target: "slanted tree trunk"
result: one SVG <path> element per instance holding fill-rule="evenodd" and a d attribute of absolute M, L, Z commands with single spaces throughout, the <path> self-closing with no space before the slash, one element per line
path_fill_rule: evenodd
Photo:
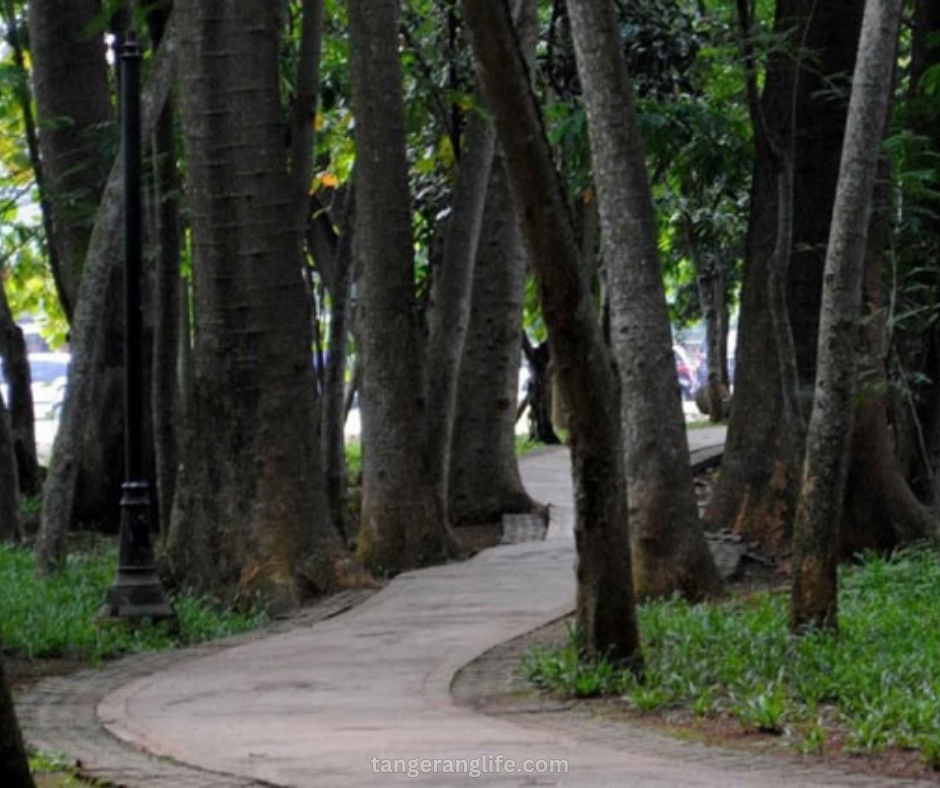
<path fill-rule="evenodd" d="M 522 484 L 515 452 L 515 429 L 526 263 L 518 219 L 501 156 L 498 157 L 491 176 L 474 280 L 470 327 L 460 371 L 459 392 L 450 465 L 450 515 L 453 523 L 462 524 L 497 522 L 503 514 L 530 512 L 535 506 Z"/>
<path fill-rule="evenodd" d="M 175 12 L 181 15 L 181 91 L 187 158 L 187 185 L 194 243 L 194 385 L 184 428 L 182 459 L 167 551 L 172 576 L 178 584 L 229 600 L 259 594 L 271 609 L 287 608 L 310 594 L 328 592 L 335 584 L 346 554 L 328 515 L 316 430 L 316 396 L 310 354 L 310 321 L 295 226 L 284 227 L 284 217 L 293 215 L 278 87 L 281 18 L 278 9 L 263 0 L 245 0 L 236 5 L 220 0 L 178 0 Z"/>
<path fill-rule="evenodd" d="M 865 254 L 882 134 L 890 105 L 902 0 L 867 0 L 847 124 L 826 263 L 817 368 L 817 390 L 811 419 L 793 539 L 793 582 L 791 602 L 791 627 L 795 633 L 813 627 L 837 626 L 837 544 L 846 480 L 857 383 L 855 350 L 861 314 L 861 296 Z"/>
<path fill-rule="evenodd" d="M 667 596 L 677 591 L 694 600 L 719 592 L 722 584 L 699 522 L 689 461 L 689 450 L 674 364 L 671 333 L 658 254 L 657 226 L 637 118 L 632 85 L 622 53 L 615 10 L 611 0 L 568 0 L 568 9 L 588 118 L 594 176 L 598 194 L 603 251 L 610 290 L 612 342 L 620 373 L 635 590 L 640 597 Z"/>
<path fill-rule="evenodd" d="M 30 773 L 26 751 L 16 716 L 14 705 L 4 669 L 2 657 L 0 657 L 0 783 L 6 788 L 34 788 L 34 783 Z"/>
<path fill-rule="evenodd" d="M 40 530 L 37 541 L 37 567 L 40 572 L 53 572 L 63 567 L 66 555 L 65 539 L 74 516 L 86 421 L 94 403 L 96 372 L 96 352 L 107 321 L 113 316 L 108 311 L 108 288 L 121 259 L 121 235 L 123 162 L 119 154 L 108 178 L 89 245 L 87 261 L 71 326 L 72 349 L 68 388 L 53 449 L 51 465 L 44 489 Z M 168 96 L 173 77 L 177 50 L 176 29 L 172 21 L 153 60 L 150 78 L 142 96 L 142 133 L 144 140 L 151 135 Z M 110 463 L 115 466 L 114 458 L 122 453 L 110 454 Z"/>
<path fill-rule="evenodd" d="M 16 457 L 6 403 L 0 393 L 0 542 L 19 541 L 22 535 L 20 526 L 19 509 L 19 483 Z"/>
<path fill-rule="evenodd" d="M 31 496 L 37 495 L 42 488 L 36 450 L 34 415 L 31 387 L 31 375 L 26 344 L 23 332 L 15 322 L 8 303 L 5 290 L 0 283 L 0 354 L 3 360 L 5 378 L 8 383 L 8 405 L 11 437 L 15 454 L 21 493 Z"/>
<path fill-rule="evenodd" d="M 361 295 L 357 315 L 357 345 L 362 357 L 363 494 L 358 555 L 370 568 L 380 572 L 395 572 L 440 561 L 452 553 L 453 545 L 435 493 L 429 462 L 426 404 L 422 390 L 422 360 L 414 275 L 414 260 L 401 67 L 398 54 L 399 0 L 352 0 L 349 4 L 351 60 L 357 143 L 355 235 L 360 268 Z"/>
<path fill-rule="evenodd" d="M 621 434 L 618 384 L 611 356 L 594 315 L 590 287 L 583 268 L 570 214 L 552 158 L 541 115 L 506 0 L 465 0 L 463 6 L 472 39 L 480 76 L 495 123 L 530 256 L 538 276 L 541 299 L 553 354 L 570 414 L 578 560 L 577 620 L 587 650 L 640 666 L 641 654 L 634 602 Z"/>

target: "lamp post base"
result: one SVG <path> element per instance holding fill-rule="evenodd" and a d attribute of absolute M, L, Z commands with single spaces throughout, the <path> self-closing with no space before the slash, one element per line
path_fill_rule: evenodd
<path fill-rule="evenodd" d="M 175 616 L 168 602 L 157 572 L 150 537 L 151 522 L 149 488 L 146 482 L 126 482 L 123 487 L 120 538 L 119 564 L 115 582 L 107 592 L 104 604 L 100 612 L 100 617 L 133 623 L 148 619 L 152 621 L 173 621 Z"/>

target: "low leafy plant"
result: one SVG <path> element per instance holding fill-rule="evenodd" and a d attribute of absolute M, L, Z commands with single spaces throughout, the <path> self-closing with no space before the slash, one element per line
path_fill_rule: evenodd
<path fill-rule="evenodd" d="M 553 691 L 582 696 L 585 688 L 623 696 L 626 702 L 641 712 L 683 707 L 702 717 L 725 712 L 747 728 L 786 735 L 803 752 L 819 752 L 834 731 L 851 751 L 874 754 L 892 746 L 918 750 L 927 764 L 940 766 L 940 578 L 940 561 L 932 551 L 911 549 L 889 556 L 865 555 L 857 565 L 843 570 L 840 582 L 840 629 L 838 635 L 816 633 L 794 640 L 787 630 L 787 596 L 779 593 L 761 593 L 720 603 L 693 605 L 676 598 L 647 604 L 639 611 L 646 669 L 640 680 L 628 672 L 613 671 L 602 661 L 580 659 L 575 634 L 562 646 L 528 655 L 525 672 L 536 683 Z"/>
<path fill-rule="evenodd" d="M 34 555 L 27 548 L 0 546 L 0 619 L 3 647 L 7 652 L 29 658 L 65 657 L 95 662 L 101 659 L 129 652 L 160 650 L 222 637 L 256 628 L 268 619 L 259 608 L 246 614 L 218 609 L 206 600 L 189 595 L 178 595 L 171 600 L 179 621 L 179 631 L 174 633 L 164 624 L 146 624 L 133 628 L 101 622 L 97 617 L 106 591 L 113 580 L 116 567 L 116 550 L 109 544 L 69 555 L 65 570 L 59 575 L 43 579 L 36 576 Z"/>

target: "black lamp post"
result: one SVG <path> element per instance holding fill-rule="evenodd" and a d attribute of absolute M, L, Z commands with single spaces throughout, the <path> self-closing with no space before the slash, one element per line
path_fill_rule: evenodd
<path fill-rule="evenodd" d="M 133 33 L 129 33 L 121 53 L 122 127 L 124 158 L 125 244 L 125 479 L 121 504 L 119 563 L 116 580 L 107 594 L 104 612 L 105 617 L 129 620 L 152 619 L 169 619 L 173 616 L 157 573 L 151 537 L 151 506 L 149 486 L 143 469 L 143 400 L 141 262 L 141 156 L 140 91 L 141 49 Z"/>

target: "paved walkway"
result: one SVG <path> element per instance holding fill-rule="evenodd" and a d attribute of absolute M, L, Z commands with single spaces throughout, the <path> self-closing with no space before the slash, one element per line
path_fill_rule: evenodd
<path fill-rule="evenodd" d="M 552 450 L 526 459 L 523 474 L 534 497 L 552 504 L 553 523 L 546 541 L 487 550 L 471 561 L 402 575 L 358 608 L 320 623 L 173 665 L 167 670 L 138 678 L 102 699 L 97 716 L 114 735 L 137 747 L 221 775 L 232 775 L 248 784 L 335 788 L 404 785 L 416 782 L 436 786 L 629 786 L 633 788 L 691 786 L 774 788 L 794 785 L 886 785 L 883 777 L 873 781 L 821 770 L 801 770 L 798 776 L 778 761 L 740 754 L 726 755 L 622 727 L 619 742 L 579 736 L 563 726 L 487 716 L 457 705 L 449 690 L 456 671 L 495 645 L 543 625 L 571 609 L 574 592 L 571 490 L 566 453 Z M 376 773 L 372 759 L 477 759 L 495 755 L 516 761 L 566 759 L 568 774 L 488 774 L 478 778 L 440 773 L 414 777 Z M 722 436 L 707 429 L 689 433 L 694 448 L 712 444 Z M 204 785 L 229 784 L 207 776 Z"/>

